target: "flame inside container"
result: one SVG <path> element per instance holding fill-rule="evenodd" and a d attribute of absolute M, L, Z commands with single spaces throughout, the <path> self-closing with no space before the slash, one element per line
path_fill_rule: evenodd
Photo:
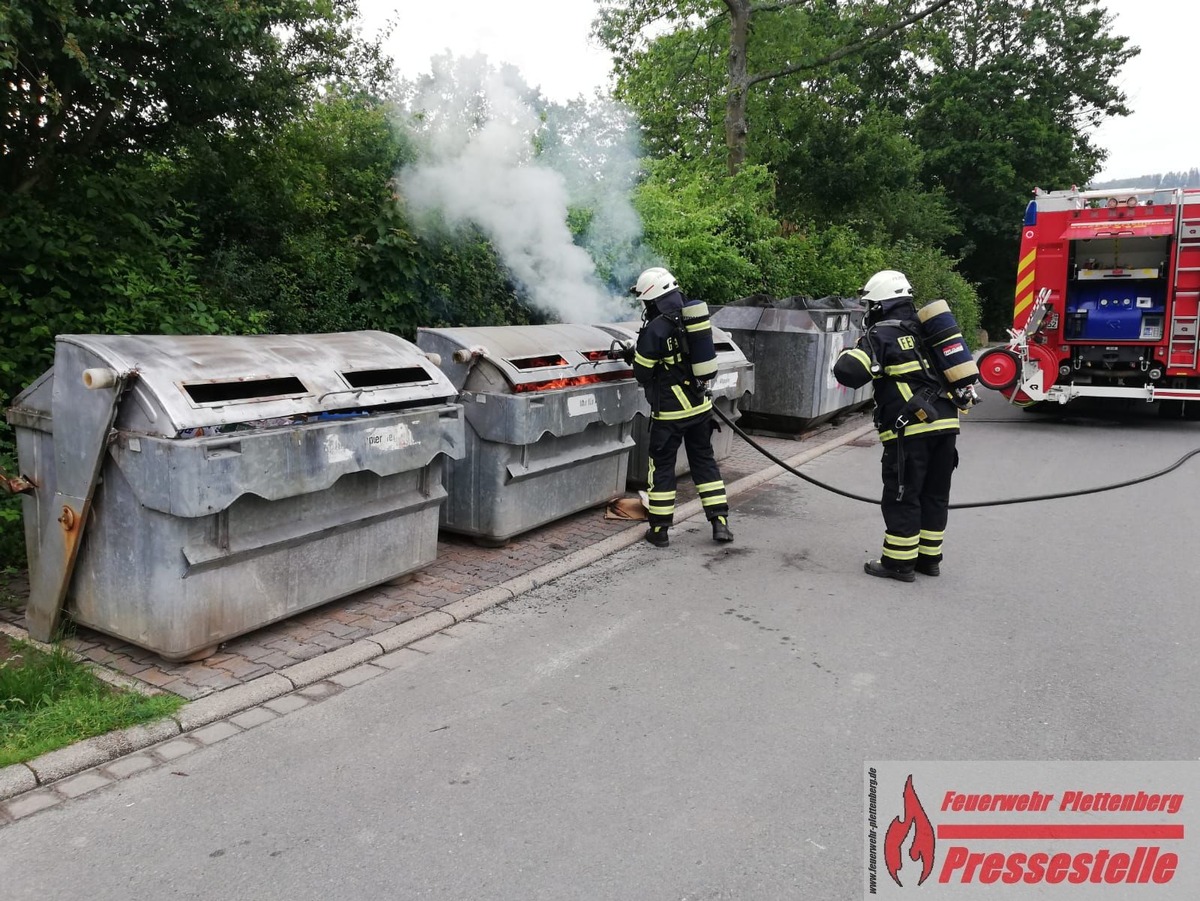
<path fill-rule="evenodd" d="M 524 393 L 553 390 L 611 381 L 625 380 L 632 377 L 632 369 L 622 369 L 614 371 L 587 374 L 513 385 L 513 393 Z"/>

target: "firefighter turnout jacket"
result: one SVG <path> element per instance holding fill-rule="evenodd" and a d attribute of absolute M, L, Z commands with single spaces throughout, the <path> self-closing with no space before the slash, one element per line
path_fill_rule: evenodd
<path fill-rule="evenodd" d="M 654 301 L 658 313 L 639 332 L 633 363 L 635 377 L 644 390 L 653 419 L 667 421 L 685 420 L 710 412 L 712 404 L 702 380 L 716 373 L 715 353 L 704 354 L 711 359 L 698 359 L 702 354 L 689 352 L 689 347 L 712 349 L 711 327 L 705 305 L 701 302 L 686 305 L 682 292 L 675 290 Z"/>
<path fill-rule="evenodd" d="M 702 301 L 686 301 L 678 289 L 654 300 L 649 312 L 655 313 L 639 333 L 633 363 L 635 377 L 644 390 L 650 407 L 648 519 L 652 529 L 665 529 L 673 523 L 676 498 L 676 458 L 681 443 L 685 449 L 696 490 L 707 518 L 724 526 L 729 509 L 726 491 L 712 447 L 712 403 L 704 383 L 718 371 L 707 307 Z"/>
<path fill-rule="evenodd" d="M 882 443 L 893 441 L 901 434 L 906 438 L 922 435 L 957 432 L 959 428 L 959 409 L 952 400 L 941 377 L 926 358 L 922 346 L 916 311 L 911 299 L 904 298 L 885 302 L 868 316 L 866 331 L 853 348 L 843 351 L 835 362 L 833 373 L 839 383 L 854 389 L 873 383 L 875 404 L 874 419 Z"/>

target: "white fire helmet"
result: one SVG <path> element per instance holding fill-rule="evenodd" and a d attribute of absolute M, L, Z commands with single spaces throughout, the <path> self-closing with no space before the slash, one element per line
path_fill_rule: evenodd
<path fill-rule="evenodd" d="M 904 274 L 895 270 L 883 270 L 874 274 L 866 283 L 860 292 L 861 298 L 871 304 L 875 304 L 890 300 L 904 298 L 912 299 L 913 295 L 911 285 Z"/>
<path fill-rule="evenodd" d="M 670 271 L 661 267 L 655 267 L 643 271 L 631 291 L 638 299 L 644 302 L 650 302 L 678 288 L 678 282 Z"/>

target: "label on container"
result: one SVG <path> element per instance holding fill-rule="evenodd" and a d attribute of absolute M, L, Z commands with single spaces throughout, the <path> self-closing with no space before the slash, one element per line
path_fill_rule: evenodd
<path fill-rule="evenodd" d="M 568 397 L 567 402 L 567 408 L 570 416 L 576 416 L 585 415 L 598 412 L 598 404 L 595 394 L 581 394 Z"/>
<path fill-rule="evenodd" d="M 715 393 L 725 389 L 736 389 L 738 381 L 738 373 L 733 371 L 720 374 L 711 382 L 711 391 Z"/>
<path fill-rule="evenodd" d="M 334 464 L 352 460 L 355 452 L 343 442 L 339 431 L 334 431 L 326 434 L 323 440 L 323 448 L 325 457 L 328 463 Z"/>
<path fill-rule="evenodd" d="M 386 452 L 398 450 L 412 446 L 415 442 L 410 427 L 403 422 L 384 428 L 368 429 L 365 434 L 365 442 L 367 450 L 379 452 Z"/>

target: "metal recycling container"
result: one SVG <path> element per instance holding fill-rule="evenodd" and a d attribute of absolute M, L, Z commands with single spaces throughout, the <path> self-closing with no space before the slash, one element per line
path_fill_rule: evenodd
<path fill-rule="evenodd" d="M 852 307 L 857 302 L 828 297 L 817 301 L 802 297 L 775 299 L 765 295 L 754 295 L 736 303 L 713 308 L 711 323 L 729 333 L 756 369 L 756 392 L 742 402 L 743 423 L 749 427 L 792 434 L 818 425 L 869 401 L 870 388 L 853 391 L 838 384 L 832 373 L 832 365 L 841 350 L 854 344 L 861 334 L 861 312 Z"/>
<path fill-rule="evenodd" d="M 863 334 L 866 306 L 860 299 L 831 296 L 814 299 L 805 297 L 795 298 L 797 305 L 808 311 L 818 326 L 830 337 L 829 354 L 830 369 L 843 349 L 854 347 Z M 870 405 L 873 401 L 873 391 L 870 385 L 854 390 L 838 385 L 835 379 L 835 389 L 825 398 L 833 415 Z"/>
<path fill-rule="evenodd" d="M 447 531 L 472 536 L 480 544 L 500 544 L 513 536 L 624 494 L 632 439 L 632 422 L 639 407 L 640 391 L 629 365 L 609 358 L 612 336 L 596 327 L 555 323 L 551 325 L 418 329 L 417 346 L 440 357 L 442 369 L 459 392 L 466 422 L 466 454 L 446 468 L 447 501 L 441 512 L 441 527 Z"/>
<path fill-rule="evenodd" d="M 735 423 L 741 415 L 739 406 L 755 389 L 754 366 L 736 344 L 728 332 L 713 326 L 713 338 L 717 356 L 717 373 L 710 383 L 714 407 Z M 649 406 L 643 397 L 633 431 L 635 445 L 631 453 L 628 476 L 629 485 L 647 486 L 649 478 Z M 715 457 L 719 462 L 731 455 L 734 436 L 733 431 L 718 419 L 719 431 L 714 431 L 712 441 Z M 615 324 L 602 324 L 597 326 L 622 342 L 635 343 L 641 326 L 640 321 Z M 676 475 L 684 475 L 690 470 L 686 455 L 682 451 L 677 456 Z"/>
<path fill-rule="evenodd" d="M 465 425 L 454 387 L 434 363 L 411 343 L 382 331 L 317 335 L 209 336 L 62 335 L 57 338 L 54 365 L 15 400 L 7 419 L 15 427 L 20 467 L 35 487 L 22 498 L 32 591 L 26 617 L 33 637 L 49 639 L 64 608 L 78 622 L 175 660 L 202 656 L 224 640 L 425 566 L 436 558 L 438 509 L 443 502 L 442 459 L 462 456 Z"/>

